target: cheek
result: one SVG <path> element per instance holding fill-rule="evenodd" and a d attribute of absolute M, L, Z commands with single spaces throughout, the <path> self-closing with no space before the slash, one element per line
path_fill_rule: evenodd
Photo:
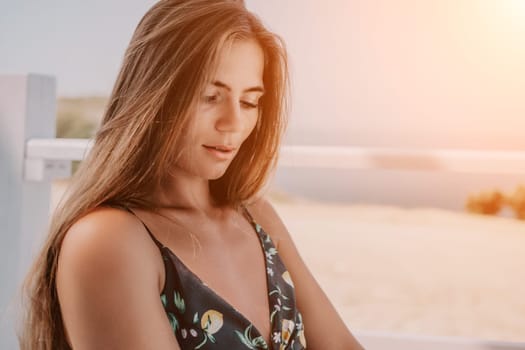
<path fill-rule="evenodd" d="M 186 168 L 192 164 L 191 160 L 194 159 L 195 150 L 196 152 L 195 146 L 197 138 L 196 137 L 198 134 L 194 127 L 187 127 L 182 130 L 181 135 L 177 143 L 173 147 L 172 151 L 175 158 L 175 164 L 182 167 Z"/>
<path fill-rule="evenodd" d="M 248 138 L 248 137 L 257 127 L 258 122 L 259 124 L 259 119 L 257 114 L 255 117 L 252 117 L 247 125 L 244 139 Z"/>

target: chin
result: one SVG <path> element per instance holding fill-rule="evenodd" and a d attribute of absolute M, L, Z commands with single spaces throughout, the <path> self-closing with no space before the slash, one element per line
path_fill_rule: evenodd
<path fill-rule="evenodd" d="M 226 172 L 227 168 L 225 169 L 218 170 L 212 173 L 207 176 L 208 180 L 216 180 L 222 177 Z"/>
<path fill-rule="evenodd" d="M 219 176 L 213 175 L 215 176 L 209 176 L 206 178 L 210 181 L 217 180 L 221 178 L 223 176 L 221 175 L 217 175 Z"/>

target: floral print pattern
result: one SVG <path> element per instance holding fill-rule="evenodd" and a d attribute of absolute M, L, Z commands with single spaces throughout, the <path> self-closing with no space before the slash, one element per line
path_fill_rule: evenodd
<path fill-rule="evenodd" d="M 166 271 L 166 280 L 164 290 L 160 297 L 173 331 L 182 350 L 192 349 L 239 349 L 301 350 L 306 348 L 306 343 L 301 315 L 297 308 L 295 300 L 294 285 L 291 277 L 280 258 L 276 249 L 269 235 L 253 219 L 247 209 L 243 207 L 244 212 L 258 235 L 265 257 L 270 313 L 271 330 L 268 344 L 257 328 L 239 312 L 200 280 L 170 249 L 164 246 L 150 233 L 152 237 L 161 250 Z"/>
<path fill-rule="evenodd" d="M 267 344 L 262 336 L 260 336 L 253 338 L 251 334 L 251 330 L 253 326 L 251 323 L 244 331 L 244 333 L 242 333 L 237 330 L 235 330 L 235 332 L 241 341 L 247 348 L 252 349 L 268 349 L 268 345 Z"/>

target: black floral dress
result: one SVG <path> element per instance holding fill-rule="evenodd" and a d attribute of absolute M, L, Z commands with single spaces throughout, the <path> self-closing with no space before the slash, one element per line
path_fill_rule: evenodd
<path fill-rule="evenodd" d="M 265 256 L 269 306 L 271 310 L 270 316 L 271 330 L 270 345 L 266 342 L 257 328 L 238 311 L 210 288 L 181 261 L 172 251 L 157 240 L 145 224 L 146 229 L 161 251 L 166 271 L 165 285 L 160 297 L 172 328 L 182 350 L 204 349 L 253 349 L 298 350 L 307 348 L 302 317 L 296 306 L 293 282 L 270 237 L 254 220 L 246 208 L 241 206 L 259 238 Z"/>

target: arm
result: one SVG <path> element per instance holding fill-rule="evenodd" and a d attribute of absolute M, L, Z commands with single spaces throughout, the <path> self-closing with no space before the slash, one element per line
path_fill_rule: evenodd
<path fill-rule="evenodd" d="M 59 257 L 57 273 L 57 288 L 63 319 L 72 349 L 145 349 L 180 349 L 163 308 L 159 292 L 164 269 L 161 256 L 142 225 L 132 215 L 117 209 L 105 208 L 96 210 L 77 221 L 69 230 L 65 237 Z"/>
<path fill-rule="evenodd" d="M 362 350 L 363 348 L 353 336 L 303 261 L 287 229 L 269 202 L 264 199 L 260 199 L 248 208 L 257 221 L 272 238 L 278 248 L 279 254 L 287 268 L 294 282 L 297 304 L 302 315 L 305 328 L 305 335 L 308 349 L 316 350 L 321 349 Z"/>

